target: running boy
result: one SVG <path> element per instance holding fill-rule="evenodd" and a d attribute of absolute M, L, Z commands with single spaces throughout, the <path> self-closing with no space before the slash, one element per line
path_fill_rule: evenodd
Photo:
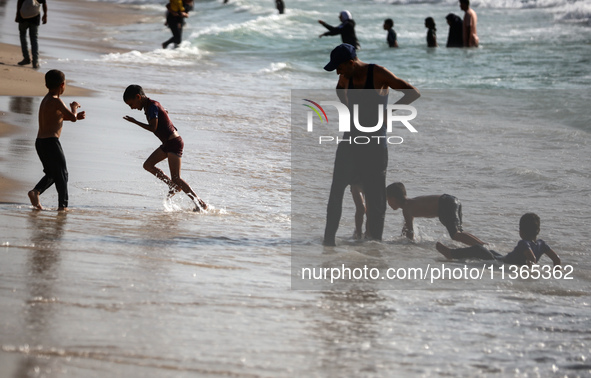
<path fill-rule="evenodd" d="M 402 232 L 406 237 L 412 240 L 414 239 L 413 220 L 420 217 L 429 218 L 439 217 L 440 221 L 447 229 L 452 239 L 470 246 L 478 244 L 483 244 L 485 243 L 473 235 L 462 231 L 462 214 L 460 201 L 455 197 L 447 194 L 422 196 L 414 198 L 407 198 L 405 186 L 402 183 L 398 182 L 390 185 L 386 188 L 388 203 L 393 210 L 402 209 L 405 222 Z"/>
<path fill-rule="evenodd" d="M 58 70 L 49 70 L 45 76 L 45 81 L 48 92 L 41 102 L 39 110 L 39 127 L 35 147 L 42 164 L 45 175 L 34 188 L 27 193 L 33 208 L 39 210 L 43 209 L 40 203 L 40 195 L 54 183 L 58 193 L 58 211 L 67 211 L 68 201 L 68 191 L 67 187 L 68 173 L 64 154 L 59 139 L 62 129 L 63 120 L 74 121 L 85 119 L 85 112 L 76 112 L 80 106 L 77 102 L 72 102 L 69 109 L 60 97 L 64 93 L 66 85 L 64 73 Z"/>
<path fill-rule="evenodd" d="M 530 266 L 537 263 L 544 253 L 553 261 L 554 266 L 561 266 L 561 261 L 558 255 L 541 239 L 537 239 L 540 229 L 540 217 L 534 213 L 526 213 L 520 219 L 519 228 L 519 232 L 521 239 L 512 252 L 504 256 L 492 250 L 488 250 L 481 245 L 476 245 L 465 248 L 451 249 L 438 242 L 436 245 L 437 250 L 448 259 L 460 259 L 471 258 L 485 260 L 499 260 L 505 263 L 515 265 L 526 265 Z"/>
<path fill-rule="evenodd" d="M 130 85 L 126 89 L 123 95 L 124 102 L 132 109 L 144 110 L 148 123 L 142 123 L 129 116 L 122 117 L 126 120 L 154 133 L 161 140 L 162 145 L 152 153 L 144 163 L 143 167 L 169 186 L 169 196 L 173 195 L 180 190 L 184 191 L 195 204 L 195 211 L 206 210 L 208 206 L 197 195 L 185 181 L 180 176 L 181 164 L 181 160 L 184 144 L 183 140 L 172 123 L 167 112 L 159 102 L 149 99 L 145 94 L 141 86 L 137 85 Z M 170 178 L 161 170 L 154 165 L 168 158 L 171 177 Z"/>

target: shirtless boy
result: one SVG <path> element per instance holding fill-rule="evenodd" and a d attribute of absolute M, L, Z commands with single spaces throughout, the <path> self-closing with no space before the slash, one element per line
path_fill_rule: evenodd
<path fill-rule="evenodd" d="M 155 134 L 161 140 L 162 145 L 153 152 L 144 163 L 143 167 L 169 186 L 169 196 L 173 195 L 180 190 L 184 191 L 195 204 L 195 211 L 206 210 L 208 207 L 206 203 L 200 199 L 188 184 L 180 177 L 181 161 L 184 146 L 184 142 L 168 116 L 168 112 L 164 109 L 160 103 L 149 98 L 145 94 L 141 86 L 137 85 L 131 85 L 126 88 L 123 97 L 124 101 L 131 109 L 144 110 L 148 123 L 139 122 L 132 117 L 128 116 L 122 118 L 141 127 Z M 156 167 L 156 164 L 168 158 L 169 167 L 171 176 L 170 178 L 160 169 Z"/>
<path fill-rule="evenodd" d="M 455 197 L 447 194 L 439 195 L 430 195 L 411 198 L 407 198 L 405 186 L 399 182 L 389 185 L 386 189 L 388 203 L 393 210 L 402 209 L 405 222 L 403 229 L 403 235 L 412 240 L 414 239 L 413 220 L 420 217 L 429 218 L 439 217 L 440 221 L 447 229 L 452 239 L 470 246 L 478 244 L 483 244 L 485 243 L 473 235 L 462 231 L 462 214 L 460 201 Z"/>
<path fill-rule="evenodd" d="M 66 85 L 64 73 L 58 70 L 49 70 L 45 76 L 45 81 L 48 92 L 41 102 L 39 110 L 39 128 L 35 145 L 36 150 L 43 166 L 45 175 L 34 188 L 28 192 L 28 196 L 34 209 L 41 210 L 43 209 L 40 203 L 40 195 L 54 183 L 58 193 L 58 211 L 66 211 L 68 204 L 68 192 L 67 188 L 68 174 L 65 158 L 59 139 L 62 129 L 63 120 L 74 121 L 85 119 L 85 112 L 76 112 L 80 106 L 77 102 L 72 102 L 69 109 L 60 97 L 64 92 Z"/>

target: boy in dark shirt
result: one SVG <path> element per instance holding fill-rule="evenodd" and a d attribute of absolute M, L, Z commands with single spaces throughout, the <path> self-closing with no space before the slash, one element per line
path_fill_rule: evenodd
<path fill-rule="evenodd" d="M 505 263 L 513 265 L 529 265 L 536 264 L 544 253 L 553 261 L 554 266 L 561 266 L 561 261 L 558 255 L 541 239 L 537 239 L 540 229 L 540 217 L 534 213 L 526 213 L 521 217 L 519 227 L 519 233 L 521 238 L 514 250 L 505 256 L 503 256 L 493 250 L 489 250 L 480 245 L 465 248 L 451 249 L 438 242 L 436 245 L 437 250 L 448 259 L 461 259 L 472 258 L 484 260 L 499 260 Z"/>
<path fill-rule="evenodd" d="M 162 145 L 152 153 L 144 163 L 143 167 L 148 171 L 167 184 L 170 187 L 169 196 L 173 195 L 180 190 L 184 191 L 195 204 L 195 211 L 207 210 L 207 206 L 180 176 L 181 160 L 184 144 L 182 139 L 170 119 L 166 110 L 156 101 L 148 99 L 140 85 L 129 85 L 125 91 L 123 97 L 125 102 L 131 109 L 144 110 L 148 122 L 147 124 L 140 122 L 129 116 L 122 117 L 126 120 L 154 133 L 161 140 Z M 161 170 L 155 165 L 168 158 L 168 160 L 171 176 L 170 178 Z"/>

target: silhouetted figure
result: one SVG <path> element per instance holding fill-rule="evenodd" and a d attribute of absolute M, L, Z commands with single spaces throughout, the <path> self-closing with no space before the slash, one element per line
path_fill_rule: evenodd
<path fill-rule="evenodd" d="M 462 9 L 465 13 L 463 21 L 463 37 L 464 47 L 479 47 L 479 39 L 477 35 L 477 17 L 476 13 L 470 6 L 470 0 L 459 0 L 461 11 Z"/>
<path fill-rule="evenodd" d="M 436 47 L 438 46 L 436 38 L 436 26 L 433 17 L 429 17 L 425 19 L 425 27 L 428 28 L 427 37 L 426 36 L 428 48 L 429 47 Z"/>
<path fill-rule="evenodd" d="M 334 27 L 321 20 L 318 20 L 319 23 L 329 30 L 329 31 L 322 34 L 319 37 L 327 36 L 332 35 L 336 35 L 340 34 L 343 42 L 351 45 L 355 47 L 355 49 L 359 49 L 360 47 L 359 43 L 356 36 L 355 29 L 355 23 L 350 12 L 345 10 L 339 14 L 339 18 L 341 22 L 340 26 Z"/>
<path fill-rule="evenodd" d="M 280 14 L 284 14 L 285 6 L 283 0 L 276 0 L 276 6 L 279 13 Z"/>
<path fill-rule="evenodd" d="M 450 13 L 446 17 L 447 22 L 449 26 L 449 32 L 446 47 L 463 47 L 463 23 L 462 19 L 458 16 L 454 14 Z"/>
<path fill-rule="evenodd" d="M 383 29 L 388 31 L 387 38 L 387 42 L 389 46 L 389 47 L 393 47 L 397 48 L 398 46 L 397 39 L 397 35 L 394 29 L 393 28 L 394 24 L 393 20 L 389 18 L 385 20 L 383 25 Z"/>

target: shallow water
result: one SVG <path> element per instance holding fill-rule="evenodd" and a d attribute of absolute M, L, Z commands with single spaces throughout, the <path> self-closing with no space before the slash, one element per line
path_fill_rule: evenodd
<path fill-rule="evenodd" d="M 336 85 L 336 75 L 321 70 L 339 37 L 317 39 L 322 30 L 317 18 L 334 24 L 342 2 L 288 2 L 285 16 L 276 15 L 271 2 L 231 0 L 227 6 L 215 1 L 198 1 L 185 30 L 186 42 L 176 51 L 156 48 L 170 33 L 162 24 L 163 5 L 145 1 L 124 2 L 143 15 L 142 22 L 119 27 L 91 26 L 95 40 L 114 44 L 114 53 L 72 50 L 58 38 L 61 32 L 48 28 L 44 44 L 49 56 L 42 67 L 62 69 L 75 84 L 98 91 L 94 97 L 76 99 L 88 113 L 86 121 L 65 125 L 61 139 L 69 165 L 71 213 L 63 215 L 51 210 L 58 198 L 52 188 L 41 198 L 50 211 L 33 212 L 27 204 L 26 191 L 12 195 L 12 202 L 0 204 L 0 346 L 0 376 L 355 376 L 475 376 L 587 376 L 590 353 L 588 204 L 590 195 L 589 77 L 589 4 L 583 1 L 475 2 L 482 46 L 478 50 L 426 49 L 423 18 L 435 16 L 440 46 L 446 41 L 445 14 L 460 13 L 455 1 L 426 2 L 351 2 L 346 5 L 358 23 L 362 60 L 382 64 L 421 90 L 415 134 L 399 129 L 405 143 L 391 147 L 387 182 L 404 181 L 411 196 L 449 192 L 462 200 L 465 229 L 490 243 L 499 252 L 508 253 L 518 241 L 518 217 L 530 210 L 542 217 L 542 236 L 560 255 L 564 263 L 573 266 L 572 280 L 502 279 L 498 265 L 491 280 L 430 280 L 301 282 L 298 268 L 304 265 L 392 268 L 482 268 L 482 262 L 446 262 L 434 249 L 435 240 L 453 245 L 437 219 L 417 219 L 418 240 L 413 244 L 400 237 L 402 214 L 388 210 L 383 243 L 352 241 L 353 206 L 347 195 L 336 248 L 321 247 L 335 145 L 318 151 L 296 124 L 292 110 L 302 108 L 298 90 L 329 90 Z M 159 144 L 153 136 L 121 119 L 126 114 L 142 119 L 141 112 L 130 110 L 121 100 L 123 89 L 136 82 L 166 107 L 184 139 L 183 176 L 213 209 L 205 214 L 194 213 L 181 193 L 167 203 L 165 187 L 141 168 L 144 160 Z M 21 127 L 21 132 L 0 140 L 0 171 L 32 187 L 42 173 L 33 145 L 39 98 L 0 97 L 0 110 L 8 112 L 3 120 Z M 387 49 L 381 24 L 387 16 L 394 17 L 401 49 Z M 1 42 L 17 42 L 10 12 L 3 13 Z M 53 1 L 54 12 L 69 7 Z"/>

